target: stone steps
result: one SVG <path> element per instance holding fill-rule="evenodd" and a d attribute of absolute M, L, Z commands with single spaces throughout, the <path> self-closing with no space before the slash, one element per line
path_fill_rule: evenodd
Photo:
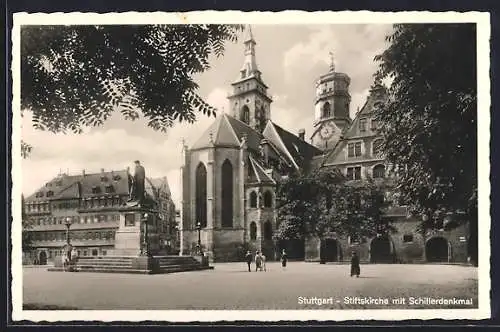
<path fill-rule="evenodd" d="M 202 265 L 198 260 L 191 256 L 161 256 L 148 258 L 155 263 L 144 265 L 144 259 L 149 260 L 145 257 L 119 256 L 92 256 L 90 257 L 80 257 L 76 263 L 74 270 L 77 272 L 91 272 L 114 273 L 131 273 L 142 274 L 165 273 L 211 269 L 211 267 Z M 52 268 L 48 271 L 63 271 L 63 268 Z M 143 263 L 138 263 L 139 259 Z"/>
<path fill-rule="evenodd" d="M 116 266 L 88 266 L 84 267 L 78 267 L 75 272 L 90 272 L 113 273 L 127 273 L 146 274 L 150 274 L 153 272 L 146 270 L 142 270 L 134 269 L 130 267 Z M 190 271 L 203 270 L 207 268 L 199 266 L 189 266 L 180 265 L 176 266 L 161 267 L 157 273 L 168 273 L 185 272 Z"/>
<path fill-rule="evenodd" d="M 128 266 L 132 266 L 132 262 L 122 261 L 109 261 L 105 262 L 79 262 L 78 261 L 77 266 L 102 266 L 113 265 Z"/>

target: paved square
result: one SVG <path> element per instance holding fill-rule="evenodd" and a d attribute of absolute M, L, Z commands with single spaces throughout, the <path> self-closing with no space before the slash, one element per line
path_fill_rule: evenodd
<path fill-rule="evenodd" d="M 244 263 L 215 264 L 214 270 L 157 275 L 146 275 L 48 272 L 45 268 L 24 268 L 23 283 L 23 305 L 41 305 L 90 310 L 121 310 L 216 309 L 369 309 L 465 308 L 472 309 L 478 307 L 478 281 L 477 268 L 453 265 L 361 265 L 361 278 L 350 278 L 348 265 L 321 265 L 317 263 L 291 262 L 285 271 L 278 263 L 268 263 L 268 272 L 247 272 Z M 472 304 L 442 303 L 424 304 L 432 299 L 442 299 L 472 300 Z M 404 298 L 405 303 L 397 302 L 398 298 Z M 425 302 L 417 304 L 418 298 Z M 415 299 L 410 303 L 410 297 Z"/>

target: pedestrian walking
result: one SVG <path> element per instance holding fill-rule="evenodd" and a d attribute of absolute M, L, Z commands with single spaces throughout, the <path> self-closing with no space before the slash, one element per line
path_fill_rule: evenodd
<path fill-rule="evenodd" d="M 253 259 L 251 251 L 247 251 L 246 256 L 245 254 L 245 259 L 247 263 L 248 267 L 248 272 L 251 272 L 251 264 Z"/>
<path fill-rule="evenodd" d="M 260 251 L 256 251 L 255 259 L 256 267 L 256 271 L 255 269 L 256 273 L 259 269 L 262 271 L 262 256 L 260 255 Z"/>
<path fill-rule="evenodd" d="M 355 275 L 357 276 L 355 277 L 359 277 L 360 273 L 360 263 L 359 258 L 356 253 L 357 252 L 352 252 L 351 265 L 351 277 Z"/>
<path fill-rule="evenodd" d="M 281 259 L 282 267 L 285 268 L 286 268 L 287 262 L 287 255 L 285 250 L 283 248 L 281 255 Z"/>
<path fill-rule="evenodd" d="M 71 256 L 71 262 L 72 264 L 76 264 L 76 263 L 78 256 L 77 250 L 74 248 L 72 248 L 70 258 Z"/>
<path fill-rule="evenodd" d="M 68 270 L 69 261 L 68 254 L 65 250 L 61 258 L 61 259 L 63 263 L 63 269 L 66 273 Z"/>

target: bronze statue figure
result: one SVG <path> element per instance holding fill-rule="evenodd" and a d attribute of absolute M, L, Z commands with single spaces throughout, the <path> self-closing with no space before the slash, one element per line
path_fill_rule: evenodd
<path fill-rule="evenodd" d="M 145 196 L 145 168 L 141 165 L 139 160 L 135 160 L 135 170 L 133 178 L 129 174 L 129 185 L 132 179 L 132 184 L 130 187 L 130 196 L 129 201 L 137 201 L 142 204 Z"/>

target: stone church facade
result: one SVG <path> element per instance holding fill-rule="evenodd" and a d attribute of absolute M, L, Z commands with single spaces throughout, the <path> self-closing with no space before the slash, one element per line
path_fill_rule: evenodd
<path fill-rule="evenodd" d="M 373 110 L 386 96 L 385 88 L 378 84 L 374 85 L 363 108 L 357 112 L 355 119 L 350 118 L 349 75 L 335 71 L 333 60 L 329 71 L 317 80 L 316 87 L 314 130 L 308 144 L 303 129 L 296 135 L 282 128 L 272 121 L 272 99 L 268 94 L 262 75 L 257 66 L 255 50 L 256 42 L 249 27 L 244 43 L 244 63 L 237 78 L 232 84 L 233 91 L 229 98 L 231 114 L 220 115 L 191 147 L 183 146 L 181 232 L 181 254 L 193 254 L 199 239 L 205 253 L 214 261 L 233 261 L 242 260 L 247 250 L 260 250 L 271 260 L 277 258 L 280 249 L 286 248 L 290 257 L 314 261 L 339 261 L 348 260 L 352 251 L 357 251 L 364 262 L 466 261 L 466 228 L 439 231 L 422 237 L 416 230 L 419 220 L 408 216 L 405 207 L 395 206 L 386 211 L 386 217 L 392 219 L 398 230 L 396 234 L 386 238 L 360 239 L 353 237 L 342 238 L 332 234 L 293 241 L 277 242 L 272 239 L 277 226 L 277 214 L 275 206 L 276 184 L 284 177 L 296 172 L 307 172 L 318 167 L 337 167 L 352 181 L 361 181 L 369 177 L 379 181 L 392 181 L 384 159 L 380 152 L 376 121 L 372 118 Z"/>

